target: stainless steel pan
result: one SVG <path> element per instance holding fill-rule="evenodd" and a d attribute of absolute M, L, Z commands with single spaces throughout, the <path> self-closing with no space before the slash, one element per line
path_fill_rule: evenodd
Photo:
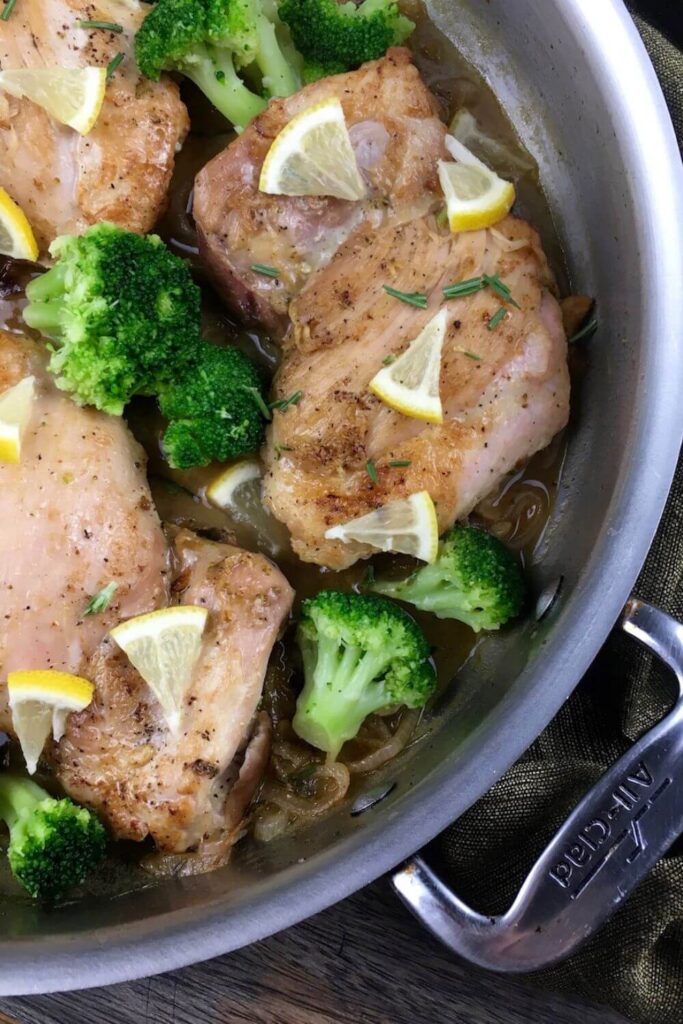
<path fill-rule="evenodd" d="M 0 910 L 0 994 L 15 994 L 100 985 L 178 967 L 246 944 L 313 914 L 401 862 L 471 805 L 537 736 L 570 693 L 620 615 L 653 536 L 671 480 L 683 430 L 683 351 L 680 290 L 683 279 L 683 175 L 676 145 L 656 78 L 621 0 L 433 0 L 434 18 L 489 80 L 538 161 L 576 288 L 598 296 L 601 329 L 590 344 L 590 369 L 574 396 L 573 427 L 560 496 L 533 581 L 539 592 L 563 575 L 562 594 L 546 617 L 480 646 L 433 717 L 427 734 L 390 765 L 354 814 L 347 806 L 303 835 L 262 848 L 242 846 L 229 866 L 213 875 L 167 881 L 141 891 L 125 877 L 109 886 L 118 895 L 87 899 L 48 915 L 25 900 L 6 901 Z M 489 925 L 447 893 L 419 861 L 394 876 L 402 894 L 455 949 L 489 966 L 522 970 L 572 948 L 634 883 L 683 824 L 679 783 L 680 709 L 592 796 L 533 874 L 511 913 Z M 637 797 L 621 820 L 650 843 L 644 853 L 630 860 L 633 843 L 599 844 L 591 820 L 610 811 L 609 796 L 624 782 Z M 629 604 L 624 621 L 680 671 L 680 632 L 654 613 Z M 579 891 L 592 841 L 594 862 L 610 849 L 602 870 Z M 541 948 L 527 939 L 530 925 L 549 929 Z"/>

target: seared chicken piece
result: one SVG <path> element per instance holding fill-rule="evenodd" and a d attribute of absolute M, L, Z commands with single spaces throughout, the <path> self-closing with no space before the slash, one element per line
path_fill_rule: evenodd
<path fill-rule="evenodd" d="M 20 0 L 7 21 L 0 21 L 0 66 L 5 69 L 56 67 L 106 66 L 120 51 L 125 56 L 110 80 L 99 118 L 91 132 L 83 137 L 70 128 L 59 124 L 37 105 L 0 92 L 0 184 L 25 211 L 43 253 L 54 238 L 63 233 L 80 233 L 97 221 L 108 220 L 140 233 L 151 229 L 164 206 L 176 154 L 188 130 L 188 117 L 176 84 L 166 77 L 157 83 L 147 81 L 138 73 L 133 54 L 133 37 L 148 8 L 134 0 Z M 77 27 L 78 20 L 102 20 L 123 25 L 123 33 Z"/>
<path fill-rule="evenodd" d="M 443 202 L 436 172 L 437 160 L 444 155 L 445 127 L 439 119 L 436 101 L 423 83 L 407 49 L 391 49 L 383 59 L 368 63 L 357 71 L 323 79 L 283 100 L 272 100 L 266 111 L 197 175 L 194 196 L 194 216 L 198 227 L 200 250 L 223 296 L 243 318 L 260 321 L 277 334 L 285 332 L 289 300 L 298 293 L 312 271 L 325 266 L 339 246 L 360 226 L 408 220 L 426 213 Z M 353 203 L 332 198 L 271 196 L 257 190 L 262 164 L 274 138 L 293 116 L 319 101 L 336 96 L 341 100 L 359 166 L 370 190 L 367 201 Z M 275 280 L 250 270 L 255 263 L 276 267 L 280 274 Z"/>
<path fill-rule="evenodd" d="M 181 529 L 173 542 L 178 570 L 172 589 L 176 603 L 204 605 L 210 611 L 201 652 L 186 699 L 179 736 L 170 734 L 159 705 L 147 685 L 112 641 L 106 639 L 91 661 L 89 676 L 96 684 L 95 700 L 84 712 L 70 717 L 65 735 L 52 754 L 57 774 L 70 796 L 97 809 L 118 837 L 140 840 L 151 834 L 160 850 L 178 852 L 201 849 L 205 870 L 223 861 L 238 834 L 244 811 L 263 773 L 269 752 L 270 723 L 267 714 L 257 712 L 271 649 L 291 609 L 293 591 L 278 569 L 262 555 L 207 541 Z"/>
<path fill-rule="evenodd" d="M 566 338 L 550 272 L 536 232 L 526 222 L 510 217 L 492 229 L 453 235 L 438 228 L 432 216 L 351 238 L 327 267 L 314 275 L 291 306 L 292 328 L 285 341 L 282 366 L 276 378 L 275 399 L 303 392 L 300 402 L 274 414 L 266 450 L 265 502 L 291 532 L 294 550 L 303 559 L 339 570 L 372 553 L 369 547 L 324 539 L 327 528 L 424 489 L 436 502 L 440 532 L 468 513 L 518 462 L 544 447 L 567 422 L 569 402 Z M 444 412 L 444 424 L 428 424 L 390 410 L 367 387 L 388 356 L 400 354 L 441 307 L 443 286 L 484 274 L 499 274 L 521 308 L 511 307 L 495 329 L 487 328 L 502 299 L 490 288 L 448 303 L 449 323 L 442 357 L 440 391 Z M 385 294 L 384 283 L 406 292 L 426 292 L 429 309 L 421 310 Z M 368 459 L 375 463 L 379 480 L 375 486 L 367 471 Z M 391 467 L 395 460 L 410 462 L 407 466 Z"/>
<path fill-rule="evenodd" d="M 19 335 L 0 332 L 0 393 L 33 373 L 37 390 L 18 465 L 0 464 L 0 728 L 8 729 L 5 679 L 11 670 L 52 668 L 86 675 L 88 661 L 109 629 L 122 619 L 168 603 L 168 567 L 167 546 L 145 477 L 145 455 L 121 419 L 79 407 L 55 387 L 46 371 L 43 347 Z M 109 607 L 102 614 L 83 615 L 89 599 L 111 581 L 118 585 Z"/>

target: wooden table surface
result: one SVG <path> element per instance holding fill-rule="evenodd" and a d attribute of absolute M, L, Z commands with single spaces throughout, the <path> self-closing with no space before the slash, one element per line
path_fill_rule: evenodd
<path fill-rule="evenodd" d="M 453 957 L 423 930 L 392 894 L 386 881 L 381 880 L 346 901 L 285 932 L 227 956 L 155 978 L 75 993 L 0 1000 L 0 1024 L 329 1024 L 578 1024 L 629 1024 L 611 1011 L 546 994 L 522 979 L 504 978 L 480 971 Z"/>

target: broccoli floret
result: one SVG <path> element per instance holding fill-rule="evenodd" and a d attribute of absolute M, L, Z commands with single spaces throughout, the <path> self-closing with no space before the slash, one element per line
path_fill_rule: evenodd
<path fill-rule="evenodd" d="M 304 84 L 310 84 L 319 80 L 337 74 L 342 73 L 347 69 L 341 64 L 322 64 L 315 61 L 306 60 L 303 65 L 302 76 Z"/>
<path fill-rule="evenodd" d="M 511 553 L 499 540 L 484 531 L 470 527 L 455 527 L 441 541 L 437 558 L 433 564 L 422 567 L 404 581 L 373 582 L 371 590 L 410 603 L 422 610 L 434 613 L 437 617 L 456 619 L 469 625 L 473 630 L 496 629 L 521 612 L 525 597 L 525 583 L 519 564 Z"/>
<path fill-rule="evenodd" d="M 405 42 L 415 28 L 414 23 L 400 12 L 397 0 L 365 0 L 357 6 L 354 2 L 339 3 L 335 0 L 282 0 L 279 9 L 280 17 L 289 27 L 293 41 L 304 57 L 309 67 L 308 77 L 315 74 L 316 67 L 325 74 L 354 69 L 367 61 L 382 57 L 390 47 Z"/>
<path fill-rule="evenodd" d="M 394 705 L 423 706 L 433 691 L 436 680 L 428 643 L 414 620 L 398 606 L 385 599 L 352 593 L 325 591 L 304 602 L 298 637 L 304 663 L 304 686 L 298 699 L 293 727 L 298 736 L 335 758 L 344 743 L 356 735 L 363 721 L 370 714 Z"/>
<path fill-rule="evenodd" d="M 198 350 L 196 359 L 174 381 L 160 388 L 159 401 L 161 413 L 171 421 L 162 439 L 162 447 L 171 467 L 186 468 L 205 465 L 214 460 L 225 461 L 257 451 L 263 440 L 265 423 L 262 410 L 266 408 L 263 396 L 263 382 L 257 369 L 242 352 L 234 348 L 222 348 L 203 342 Z"/>
<path fill-rule="evenodd" d="M 279 22 L 276 6 L 266 0 L 158 0 L 138 30 L 135 41 L 136 60 L 141 72 L 150 80 L 158 80 L 163 71 L 179 71 L 194 82 L 221 113 L 240 130 L 266 107 L 267 100 L 247 87 L 237 72 L 252 66 L 258 70 L 266 96 L 288 96 L 300 87 L 300 79 L 295 65 L 284 53 L 278 37 Z"/>
<path fill-rule="evenodd" d="M 35 898 L 48 901 L 58 898 L 71 888 L 81 883 L 103 858 L 106 847 L 106 834 L 103 826 L 93 813 L 66 798 L 56 799 L 31 780 L 3 772 L 0 776 L 0 819 L 4 820 L 10 831 L 8 858 L 12 872 L 21 885 Z"/>
<path fill-rule="evenodd" d="M 52 339 L 49 367 L 59 388 L 69 392 L 78 404 L 88 404 L 118 416 L 133 395 L 154 393 L 159 379 L 174 372 L 177 366 L 190 358 L 200 341 L 200 289 L 193 282 L 186 262 L 169 252 L 157 236 L 142 237 L 102 221 L 80 236 L 62 236 L 51 243 L 50 252 L 57 262 L 53 268 L 29 283 L 25 291 L 29 303 L 22 314 L 26 323 Z"/>

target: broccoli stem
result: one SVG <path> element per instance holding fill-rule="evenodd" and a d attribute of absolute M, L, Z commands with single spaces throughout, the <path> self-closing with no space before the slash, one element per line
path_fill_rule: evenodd
<path fill-rule="evenodd" d="M 59 299 L 46 302 L 40 301 L 30 301 L 23 311 L 23 318 L 28 326 L 38 330 L 45 334 L 53 337 L 61 333 L 63 321 L 62 316 L 65 306 Z M 31 298 L 26 290 L 27 297 Z"/>
<path fill-rule="evenodd" d="M 209 100 L 238 130 L 242 130 L 250 121 L 265 109 L 267 101 L 254 93 L 245 86 L 235 71 L 231 55 L 227 53 L 218 54 L 208 47 L 202 47 L 200 51 L 195 51 L 196 61 L 186 63 L 183 67 L 184 74 L 196 84 Z"/>
<path fill-rule="evenodd" d="M 317 659 L 313 673 L 306 672 L 306 683 L 297 703 L 297 710 L 293 724 L 296 733 L 314 746 L 327 752 L 330 759 L 334 760 L 345 742 L 355 736 L 366 716 L 387 705 L 387 697 L 381 679 L 392 661 L 394 651 L 364 652 L 361 648 L 350 646 L 340 649 L 337 641 L 322 637 L 318 638 Z M 310 665 L 314 653 L 304 644 L 304 663 Z"/>
<path fill-rule="evenodd" d="M 15 826 L 17 822 L 32 812 L 37 804 L 50 795 L 32 780 L 3 772 L 0 776 L 0 819 L 4 820 L 10 830 Z"/>
<path fill-rule="evenodd" d="M 27 286 L 25 292 L 27 299 L 31 302 L 44 302 L 63 295 L 66 275 L 66 266 L 62 263 L 57 263 L 54 267 L 32 280 Z"/>
<path fill-rule="evenodd" d="M 257 20 L 258 44 L 256 62 L 263 76 L 263 85 L 271 96 L 285 97 L 294 94 L 300 87 L 300 81 L 293 67 L 283 54 L 276 35 L 275 26 L 262 13 Z"/>

